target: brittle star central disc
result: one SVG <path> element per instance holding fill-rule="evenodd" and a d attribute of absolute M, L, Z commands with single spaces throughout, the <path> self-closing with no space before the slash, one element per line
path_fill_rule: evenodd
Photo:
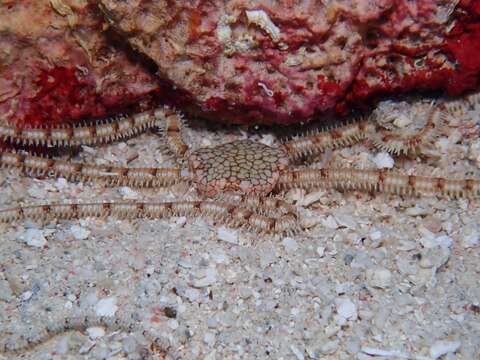
<path fill-rule="evenodd" d="M 282 150 L 273 148 L 266 145 L 248 140 L 242 140 L 210 148 L 200 149 L 192 153 L 189 159 L 189 168 L 199 191 L 210 197 L 223 192 L 234 192 L 252 194 L 267 194 L 271 192 L 278 180 L 281 171 L 287 167 L 289 162 L 287 157 Z"/>

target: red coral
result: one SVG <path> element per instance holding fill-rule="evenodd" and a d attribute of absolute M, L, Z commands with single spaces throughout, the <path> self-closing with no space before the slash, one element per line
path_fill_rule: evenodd
<path fill-rule="evenodd" d="M 258 24 L 248 22 L 245 13 L 251 6 L 249 1 L 192 0 L 167 3 L 150 0 L 117 2 L 112 0 L 100 0 L 109 13 L 109 17 L 124 38 L 158 64 L 158 83 L 153 72 L 131 58 L 125 48 L 113 45 L 110 37 L 102 32 L 102 20 L 96 8 L 67 1 L 78 16 L 76 25 L 72 28 L 67 19 L 54 11 L 48 0 L 22 0 L 9 5 L 0 5 L 0 119 L 21 126 L 56 124 L 115 113 L 138 103 L 171 103 L 188 112 L 198 113 L 216 120 L 239 123 L 275 123 L 286 124 L 310 120 L 316 116 L 331 111 L 344 115 L 354 108 L 370 106 L 379 97 L 414 91 L 442 91 L 450 95 L 456 95 L 480 87 L 480 0 L 463 0 L 453 9 L 448 9 L 449 3 L 430 0 L 380 0 L 324 3 L 307 1 L 258 2 L 259 6 L 279 29 L 279 39 L 274 39 Z M 163 21 L 151 24 L 147 13 L 160 14 Z M 219 38 L 219 26 L 227 26 L 227 40 Z M 11 20 L 27 18 L 34 26 Z"/>
<path fill-rule="evenodd" d="M 480 84 L 480 0 L 461 2 L 456 11 L 456 23 L 439 45 L 426 47 L 420 43 L 418 47 L 408 48 L 395 44 L 390 51 L 376 55 L 372 58 L 367 59 L 348 92 L 346 98 L 350 104 L 359 106 L 366 99 L 371 99 L 378 95 L 401 93 L 414 90 L 427 91 L 443 90 L 449 95 L 458 95 L 467 91 L 477 89 Z M 408 68 L 406 73 L 398 70 Z"/>
<path fill-rule="evenodd" d="M 57 13 L 48 0 L 21 0 L 0 5 L 0 121 L 24 127 L 55 125 L 116 113 L 142 101 L 149 100 L 154 93 L 158 94 L 162 91 L 153 74 L 129 56 L 122 48 L 114 45 L 111 38 L 101 31 L 102 19 L 97 16 L 98 8 L 89 6 L 84 2 L 65 2 L 75 13 L 75 27 L 70 24 L 68 18 Z"/>

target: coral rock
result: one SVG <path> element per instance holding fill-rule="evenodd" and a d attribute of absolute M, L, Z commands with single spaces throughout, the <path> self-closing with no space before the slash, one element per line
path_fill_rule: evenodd
<path fill-rule="evenodd" d="M 287 124 L 306 121 L 325 113 L 347 114 L 352 108 L 364 108 L 381 96 L 415 91 L 442 91 L 450 95 L 456 95 L 478 87 L 480 80 L 480 0 L 444 1 L 423 0 L 251 1 L 190 0 L 186 1 L 86 0 L 2 1 L 0 10 L 0 121 L 22 126 L 54 125 L 91 117 L 99 117 L 125 110 L 139 104 L 135 109 L 162 102 L 178 105 L 182 110 L 216 120 L 234 123 L 270 123 Z M 138 59 L 124 41 L 158 65 L 154 70 Z M 106 28 L 109 22 L 117 35 Z M 104 17 L 96 5 L 102 7 Z"/>
<path fill-rule="evenodd" d="M 89 5 L 87 1 L 55 0 L 0 1 L 0 122 L 23 126 L 56 125 L 89 117 L 104 116 L 118 111 L 147 98 L 149 94 L 159 90 L 155 77 L 139 64 L 134 61 L 119 47 L 114 45 L 105 33 L 102 33 L 102 18 L 97 8 Z"/>
<path fill-rule="evenodd" d="M 235 122 L 293 123 L 308 120 L 316 115 L 334 110 L 339 113 L 346 113 L 349 108 L 362 106 L 365 102 L 380 95 L 393 94 L 415 90 L 442 90 L 449 94 L 458 94 L 478 86 L 480 70 L 480 1 L 383 0 L 301 1 L 219 1 L 194 0 L 169 2 L 164 1 L 100 0 L 101 6 L 111 24 L 139 51 L 145 54 L 157 63 L 160 76 L 172 82 L 205 116 Z"/>

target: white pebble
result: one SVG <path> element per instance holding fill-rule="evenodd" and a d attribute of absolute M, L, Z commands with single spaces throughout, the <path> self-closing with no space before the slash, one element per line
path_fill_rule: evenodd
<path fill-rule="evenodd" d="M 382 237 L 382 232 L 379 230 L 375 230 L 370 233 L 370 239 L 373 241 L 377 241 L 381 239 Z"/>
<path fill-rule="evenodd" d="M 64 307 L 64 308 L 69 310 L 73 308 L 73 304 L 72 301 L 69 300 L 65 302 Z"/>
<path fill-rule="evenodd" d="M 407 275 L 414 275 L 418 273 L 418 269 L 416 265 L 412 264 L 409 259 L 401 258 L 403 257 L 398 257 L 396 260 L 396 264 L 400 273 L 400 274 Z"/>
<path fill-rule="evenodd" d="M 399 128 L 404 128 L 409 125 L 413 122 L 413 118 L 404 114 L 398 114 L 400 115 L 396 116 L 394 121 L 393 122 L 394 125 Z"/>
<path fill-rule="evenodd" d="M 267 13 L 263 10 L 247 10 L 245 11 L 247 18 L 249 24 L 254 24 L 261 28 L 264 31 L 271 37 L 272 41 L 276 42 L 279 41 L 280 35 L 280 29 L 272 21 Z"/>
<path fill-rule="evenodd" d="M 94 340 L 102 337 L 105 336 L 105 329 L 101 327 L 96 326 L 94 327 L 90 327 L 86 329 L 86 331 L 90 339 Z"/>
<path fill-rule="evenodd" d="M 436 247 L 438 245 L 434 237 L 430 236 L 425 236 L 421 238 L 419 240 L 421 244 L 424 248 L 429 249 Z"/>
<path fill-rule="evenodd" d="M 82 145 L 81 147 L 83 152 L 85 152 L 91 155 L 95 155 L 97 154 L 97 150 L 94 148 L 86 145 Z"/>
<path fill-rule="evenodd" d="M 194 280 L 193 285 L 193 287 L 197 288 L 201 288 L 209 286 L 213 284 L 217 281 L 217 272 L 215 268 L 208 268 L 205 272 L 205 276 L 199 279 Z"/>
<path fill-rule="evenodd" d="M 211 317 L 207 319 L 207 325 L 209 329 L 215 329 L 218 325 L 218 319 L 215 317 Z"/>
<path fill-rule="evenodd" d="M 204 360 L 216 360 L 217 358 L 216 354 L 216 350 L 213 350 L 213 351 L 206 355 L 203 359 Z"/>
<path fill-rule="evenodd" d="M 446 235 L 442 235 L 440 236 L 435 238 L 435 241 L 440 247 L 445 248 L 451 248 L 453 244 L 453 239 L 450 237 Z"/>
<path fill-rule="evenodd" d="M 394 164 L 394 159 L 386 152 L 379 152 L 373 159 L 374 162 L 379 169 L 390 168 L 388 169 L 393 168 Z"/>
<path fill-rule="evenodd" d="M 335 292 L 340 295 L 341 294 L 349 293 L 352 287 L 352 283 L 348 282 L 343 282 L 345 283 L 337 283 L 335 286 Z"/>
<path fill-rule="evenodd" d="M 332 323 L 333 324 L 329 324 L 324 330 L 326 336 L 329 337 L 336 335 L 341 329 L 341 328 L 338 324 Z"/>
<path fill-rule="evenodd" d="M 62 337 L 58 342 L 55 347 L 55 352 L 59 355 L 64 355 L 63 357 L 65 358 L 67 353 L 69 349 L 69 338 L 67 337 Z"/>
<path fill-rule="evenodd" d="M 424 269 L 428 269 L 433 267 L 434 265 L 432 259 L 431 259 L 428 257 L 424 257 L 420 260 L 419 265 L 420 267 Z"/>
<path fill-rule="evenodd" d="M 198 290 L 197 289 L 193 289 L 187 288 L 189 289 L 186 289 L 184 294 L 187 299 L 191 302 L 195 302 L 199 298 L 200 294 Z"/>
<path fill-rule="evenodd" d="M 218 250 L 214 252 L 211 255 L 211 259 L 217 264 L 228 264 L 230 260 L 228 255 L 220 249 L 216 249 Z"/>
<path fill-rule="evenodd" d="M 210 346 L 212 346 L 215 342 L 215 334 L 211 332 L 206 332 L 203 338 L 204 343 Z"/>
<path fill-rule="evenodd" d="M 322 225 L 329 229 L 336 229 L 339 227 L 337 222 L 333 216 L 330 215 L 326 217 L 328 218 L 322 220 Z"/>
<path fill-rule="evenodd" d="M 469 231 L 468 231 L 463 235 L 462 239 L 462 243 L 465 248 L 472 248 L 477 246 L 480 245 L 480 234 L 478 230 L 477 229 L 473 229 Z"/>
<path fill-rule="evenodd" d="M 187 218 L 184 216 L 180 217 L 178 217 L 175 222 L 176 225 L 180 227 L 185 225 L 187 221 Z"/>
<path fill-rule="evenodd" d="M 58 190 L 62 190 L 66 188 L 68 185 L 68 183 L 66 179 L 61 177 L 59 178 L 57 178 L 55 182 L 55 186 Z"/>
<path fill-rule="evenodd" d="M 405 211 L 406 215 L 411 216 L 422 216 L 429 215 L 431 212 L 431 210 L 424 207 L 422 205 L 416 204 L 415 206 L 408 208 Z"/>
<path fill-rule="evenodd" d="M 260 142 L 268 146 L 273 146 L 275 139 L 275 137 L 273 135 L 269 134 L 264 134 L 260 140 Z"/>
<path fill-rule="evenodd" d="M 296 346 L 292 345 L 291 344 L 290 349 L 294 355 L 295 355 L 298 360 L 304 360 L 304 356 L 303 354 Z"/>
<path fill-rule="evenodd" d="M 381 289 L 387 288 L 391 286 L 392 279 L 392 275 L 390 271 L 388 269 L 380 268 L 376 268 L 372 269 L 367 269 L 366 273 L 367 281 L 368 282 L 370 286 L 377 288 L 383 288 Z"/>
<path fill-rule="evenodd" d="M 355 304 L 348 298 L 344 298 L 340 297 L 340 298 L 335 299 L 335 303 L 337 312 L 340 316 L 346 319 L 352 319 L 352 320 L 356 319 L 357 315 L 357 309 Z"/>
<path fill-rule="evenodd" d="M 88 340 L 82 345 L 78 351 L 78 353 L 82 355 L 85 354 L 86 354 L 91 351 L 91 350 L 95 345 L 96 344 L 94 341 Z M 66 349 L 68 349 L 68 343 L 66 343 Z M 67 352 L 66 350 L 65 353 Z"/>
<path fill-rule="evenodd" d="M 408 240 L 400 240 L 397 249 L 401 251 L 410 251 L 416 249 L 417 245 L 418 244 L 414 241 Z"/>
<path fill-rule="evenodd" d="M 0 280 L 0 301 L 9 302 L 12 300 L 13 300 L 13 294 L 12 289 L 8 281 L 1 279 Z"/>
<path fill-rule="evenodd" d="M 334 215 L 336 221 L 339 225 L 350 229 L 353 230 L 357 229 L 358 225 L 358 224 L 355 218 L 349 214 L 343 213 L 335 213 Z"/>
<path fill-rule="evenodd" d="M 449 353 L 455 353 L 459 348 L 462 342 L 458 341 L 436 341 L 430 348 L 430 355 L 433 359 L 437 359 L 442 356 Z"/>
<path fill-rule="evenodd" d="M 44 235 L 42 230 L 31 228 L 33 229 L 27 229 L 26 231 L 19 235 L 18 239 L 19 239 L 23 241 L 28 245 L 34 247 L 40 248 L 44 247 L 47 243 L 47 241 Z"/>
<path fill-rule="evenodd" d="M 331 354 L 335 353 L 339 345 L 339 341 L 337 340 L 333 341 L 329 341 L 322 345 L 320 349 L 320 352 L 323 354 Z"/>
<path fill-rule="evenodd" d="M 96 311 L 97 316 L 105 316 L 110 317 L 114 316 L 117 310 L 118 310 L 117 301 L 116 297 L 110 297 L 102 299 L 96 304 L 95 309 L 95 313 Z"/>
<path fill-rule="evenodd" d="M 227 242 L 227 243 L 236 244 L 238 243 L 238 231 L 226 228 L 227 227 L 220 227 L 217 231 L 217 237 L 221 240 Z"/>
<path fill-rule="evenodd" d="M 316 251 L 319 257 L 322 258 L 324 257 L 325 253 L 325 247 L 321 246 L 320 246 L 318 247 L 317 247 Z"/>
<path fill-rule="evenodd" d="M 176 330 L 179 326 L 179 325 L 178 321 L 174 319 L 169 319 L 167 323 L 169 328 L 173 330 Z"/>
<path fill-rule="evenodd" d="M 36 186 L 31 186 L 27 191 L 28 194 L 32 197 L 40 199 L 44 199 L 46 194 L 46 193 L 45 189 L 40 188 Z"/>
<path fill-rule="evenodd" d="M 89 230 L 77 225 L 72 225 L 70 229 L 70 231 L 73 236 L 76 240 L 83 240 L 87 239 L 90 234 L 90 232 Z"/>
<path fill-rule="evenodd" d="M 438 139 L 435 144 L 436 146 L 441 152 L 446 153 L 452 145 L 448 138 L 444 137 L 443 137 L 439 139 Z"/>
<path fill-rule="evenodd" d="M 147 266 L 145 269 L 145 273 L 148 275 L 150 275 L 150 276 L 154 274 L 155 270 L 155 268 L 152 264 L 151 266 Z"/>
<path fill-rule="evenodd" d="M 385 350 L 376 348 L 366 347 L 362 347 L 361 350 L 363 353 L 374 356 L 375 356 L 396 357 L 400 359 L 410 359 L 411 357 L 407 354 L 397 350 Z"/>
<path fill-rule="evenodd" d="M 298 244 L 293 238 L 287 237 L 282 240 L 282 244 L 287 252 L 291 252 L 289 253 L 296 251 L 298 248 Z"/>
<path fill-rule="evenodd" d="M 119 193 L 123 196 L 124 199 L 137 199 L 138 197 L 138 193 L 133 190 L 129 187 L 124 186 L 119 189 Z"/>
<path fill-rule="evenodd" d="M 33 295 L 32 291 L 27 291 L 23 293 L 20 296 L 20 300 L 23 301 L 28 301 Z"/>
<path fill-rule="evenodd" d="M 299 202 L 298 205 L 306 207 L 308 207 L 324 198 L 325 198 L 325 192 L 326 191 L 322 190 L 321 191 L 317 191 L 310 193 L 303 197 L 302 201 Z"/>

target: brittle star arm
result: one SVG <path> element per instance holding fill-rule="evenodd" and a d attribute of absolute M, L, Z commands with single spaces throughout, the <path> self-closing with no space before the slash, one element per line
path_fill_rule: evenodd
<path fill-rule="evenodd" d="M 375 131 L 375 126 L 367 120 L 360 120 L 347 125 L 323 131 L 319 131 L 311 135 L 299 136 L 283 143 L 283 147 L 285 151 L 291 159 L 296 160 L 307 157 L 319 155 L 328 149 L 332 149 L 344 146 L 348 146 L 367 138 L 369 134 Z"/>
<path fill-rule="evenodd" d="M 281 175 L 277 185 L 277 190 L 282 190 L 294 188 L 302 188 L 306 189 L 319 188 L 339 188 L 349 190 L 371 191 L 384 192 L 409 195 L 416 195 L 427 194 L 458 198 L 462 197 L 471 198 L 480 196 L 480 179 L 450 179 L 439 177 L 431 177 L 399 174 L 401 173 L 392 171 L 343 168 L 328 168 L 324 169 L 305 169 L 286 172 Z"/>
<path fill-rule="evenodd" d="M 170 110 L 169 114 L 165 114 L 163 123 L 162 121 L 163 126 L 159 126 L 163 133 L 168 149 L 172 152 L 176 159 L 179 159 L 183 158 L 188 150 L 188 147 L 183 140 L 182 136 L 183 124 L 183 120 L 182 116 L 178 113 Z"/>
<path fill-rule="evenodd" d="M 17 207 L 0 211 L 0 223 L 10 223 L 21 220 L 30 219 L 36 221 L 46 221 L 54 219 L 65 220 L 90 217 L 105 218 L 110 216 L 120 219 L 162 219 L 179 216 L 194 217 L 207 217 L 231 227 L 243 227 L 259 233 L 267 233 L 280 234 L 292 232 L 296 222 L 296 216 L 290 213 L 285 214 L 277 218 L 259 214 L 247 207 L 238 204 L 219 201 L 200 201 L 152 202 L 124 202 L 40 205 Z"/>
<path fill-rule="evenodd" d="M 18 168 L 35 175 L 48 175 L 54 177 L 62 176 L 71 181 L 100 182 L 106 185 L 111 186 L 150 187 L 166 187 L 188 180 L 182 176 L 180 167 L 166 168 L 138 168 L 118 167 L 103 165 L 92 165 L 83 163 L 52 159 L 25 154 L 20 154 L 13 152 L 0 152 L 0 167 L 9 168 Z"/>
<path fill-rule="evenodd" d="M 168 145 L 176 155 L 181 156 L 186 152 L 187 148 L 181 139 L 180 133 L 182 120 L 180 114 L 173 110 L 167 107 L 152 110 L 128 116 L 121 115 L 86 126 L 67 126 L 55 128 L 19 128 L 6 125 L 0 125 L 0 139 L 8 143 L 20 145 L 51 146 L 56 146 L 69 147 L 83 145 L 96 145 L 103 144 L 122 139 L 131 137 L 145 131 L 150 128 L 157 127 L 163 129 Z"/>
<path fill-rule="evenodd" d="M 84 332 L 91 327 L 104 327 L 111 331 L 121 331 L 129 333 L 140 328 L 139 324 L 124 315 L 120 317 L 86 315 L 84 316 L 67 317 L 61 320 L 46 323 L 41 329 L 37 330 L 34 334 L 26 336 L 22 335 L 16 338 L 9 338 L 3 334 L 0 340 L 0 355 L 13 356 L 25 356 L 25 353 L 34 350 L 34 348 L 65 332 L 74 331 Z M 161 352 L 175 355 L 175 351 L 171 351 L 169 343 L 166 338 L 152 336 L 148 331 L 142 331 L 143 334 L 149 342 L 149 346 L 145 350 L 145 355 L 154 355 L 150 352 Z"/>
<path fill-rule="evenodd" d="M 86 316 L 82 316 L 80 317 L 67 317 L 61 321 L 48 323 L 44 327 L 31 336 L 21 336 L 13 341 L 9 341 L 8 336 L 3 336 L 0 340 L 0 354 L 11 355 L 17 354 L 31 350 L 35 347 L 64 332 L 71 331 L 84 331 L 88 328 L 94 326 L 103 326 L 112 331 L 116 330 L 120 330 L 128 332 L 132 331 L 135 327 L 133 323 L 125 319 L 110 317 Z"/>
<path fill-rule="evenodd" d="M 292 234 L 298 231 L 298 215 L 295 207 L 280 198 L 271 196 L 245 195 L 229 194 L 225 194 L 220 197 L 222 201 L 230 203 L 239 204 L 257 215 L 252 221 L 255 225 L 253 230 L 263 233 L 288 234 Z"/>
<path fill-rule="evenodd" d="M 437 135 L 441 127 L 446 121 L 447 112 L 444 104 L 432 104 L 431 109 L 426 116 L 424 127 L 410 131 L 405 135 L 405 128 L 399 131 L 377 128 L 378 124 L 385 121 L 385 118 L 381 121 L 374 116 L 364 120 L 356 121 L 350 124 L 324 131 L 320 131 L 310 135 L 296 137 L 284 143 L 283 147 L 290 158 L 294 160 L 316 156 L 328 149 L 334 149 L 343 146 L 348 146 L 365 139 L 369 139 L 377 149 L 388 152 L 395 155 L 404 154 L 415 154 L 419 152 L 421 148 L 433 140 Z M 396 114 L 392 114 L 388 118 L 391 120 L 395 118 Z"/>
<path fill-rule="evenodd" d="M 407 128 L 402 128 L 397 131 L 382 129 L 378 129 L 370 133 L 368 137 L 377 149 L 396 155 L 404 154 L 405 155 L 420 153 L 422 148 L 434 140 L 437 136 L 442 126 L 446 123 L 447 114 L 444 103 L 439 104 L 430 104 L 431 108 L 428 112 L 423 120 L 424 122 L 423 126 L 419 129 L 408 130 Z M 377 115 L 372 116 L 372 122 L 379 123 L 387 121 L 393 122 L 398 116 L 396 113 L 387 115 L 384 119 L 377 118 Z"/>

